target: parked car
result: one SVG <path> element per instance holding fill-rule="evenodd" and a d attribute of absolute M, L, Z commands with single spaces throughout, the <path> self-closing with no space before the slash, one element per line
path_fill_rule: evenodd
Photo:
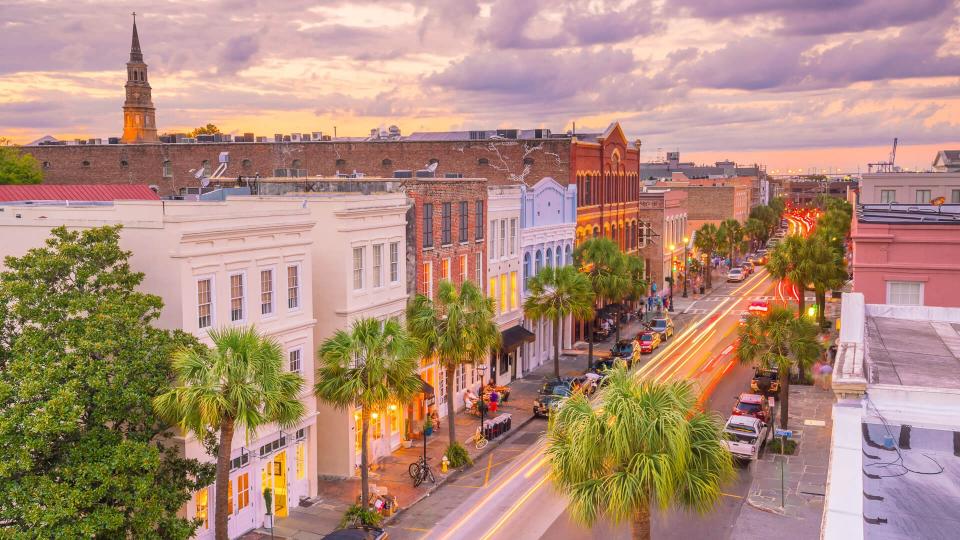
<path fill-rule="evenodd" d="M 765 265 L 768 261 L 766 250 L 760 250 L 757 254 L 753 256 L 750 260 L 755 266 L 760 266 Z"/>
<path fill-rule="evenodd" d="M 656 318 L 652 320 L 650 329 L 655 332 L 659 333 L 662 340 L 665 341 L 674 335 L 674 325 L 671 318 L 666 317 L 662 317 L 660 318 Z"/>
<path fill-rule="evenodd" d="M 747 261 L 746 261 L 742 263 L 741 264 L 741 269 L 742 267 L 745 272 L 747 276 L 748 275 L 752 274 L 754 270 L 754 266 L 751 262 Z"/>
<path fill-rule="evenodd" d="M 590 395 L 597 391 L 602 379 L 600 375 L 592 372 L 588 372 L 583 375 L 574 378 L 571 382 L 571 389 L 579 389 L 586 395 Z"/>
<path fill-rule="evenodd" d="M 652 353 L 658 348 L 661 343 L 660 333 L 653 331 L 644 331 L 637 337 L 640 345 L 640 353 Z"/>
<path fill-rule="evenodd" d="M 535 417 L 541 416 L 545 417 L 549 416 L 550 412 L 558 407 L 560 402 L 572 394 L 571 380 L 566 377 L 561 379 L 555 379 L 545 382 L 538 391 L 538 395 L 533 405 L 533 413 Z"/>
<path fill-rule="evenodd" d="M 755 417 L 734 415 L 729 418 L 724 428 L 724 443 L 735 459 L 742 461 L 752 461 L 757 459 L 768 437 L 769 431 L 768 425 Z"/>
<path fill-rule="evenodd" d="M 771 410 L 768 398 L 758 394 L 742 393 L 739 396 L 731 414 L 733 415 L 752 416 L 757 418 L 764 422 L 769 422 L 771 417 Z"/>
<path fill-rule="evenodd" d="M 751 382 L 751 391 L 755 393 L 759 393 L 768 395 L 772 395 L 778 393 L 780 389 L 779 372 L 777 369 L 769 369 L 755 368 L 754 376 Z M 763 388 L 769 385 L 769 389 L 765 391 Z"/>
<path fill-rule="evenodd" d="M 337 529 L 323 537 L 323 540 L 388 540 L 389 536 L 387 532 L 382 529 L 375 527 L 368 527 L 364 528 L 358 527 Z"/>
<path fill-rule="evenodd" d="M 745 279 L 745 275 L 742 268 L 736 267 L 728 271 L 727 280 L 729 282 L 741 282 Z"/>
<path fill-rule="evenodd" d="M 631 340 L 622 339 L 613 346 L 610 351 L 610 357 L 623 358 L 629 362 L 633 355 L 634 342 Z"/>

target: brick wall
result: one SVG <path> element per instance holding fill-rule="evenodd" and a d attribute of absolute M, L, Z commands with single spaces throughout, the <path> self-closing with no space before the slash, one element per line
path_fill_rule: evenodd
<path fill-rule="evenodd" d="M 432 262 L 432 283 L 433 295 L 437 293 L 441 279 L 442 260 L 449 258 L 451 279 L 456 284 L 460 285 L 459 266 L 460 255 L 467 254 L 467 278 L 476 282 L 476 265 L 479 257 L 482 277 L 477 284 L 482 288 L 486 278 L 486 248 L 488 212 L 487 195 L 487 181 L 483 179 L 414 179 L 406 182 L 407 193 L 414 202 L 412 216 L 408 221 L 408 230 L 413 239 L 408 238 L 407 244 L 415 262 L 415 289 L 417 293 L 427 293 L 422 270 L 424 262 Z M 433 204 L 433 248 L 423 249 L 424 218 L 424 204 Z M 451 202 L 451 243 L 447 246 L 442 244 L 442 205 L 446 202 Z M 459 205 L 460 201 L 467 201 L 469 210 L 468 221 L 467 242 L 461 243 L 459 238 L 460 210 Z M 476 201 L 483 201 L 483 239 L 476 240 Z"/>
<path fill-rule="evenodd" d="M 390 176 L 397 169 L 421 169 L 434 159 L 439 161 L 437 176 L 442 178 L 445 173 L 459 173 L 468 178 L 487 178 L 492 185 L 525 181 L 531 184 L 548 175 L 565 186 L 570 180 L 570 139 L 551 140 L 450 142 L 384 141 L 285 143 L 228 143 L 51 146 L 30 147 L 24 150 L 38 159 L 44 167 L 45 182 L 53 184 L 106 183 L 152 184 L 159 186 L 161 195 L 176 194 L 181 188 L 198 186 L 190 169 L 199 169 L 204 160 L 209 161 L 211 171 L 217 168 L 219 152 L 230 151 L 230 165 L 223 177 L 252 176 L 273 176 L 275 168 L 303 168 L 308 175 L 332 176 L 337 173 L 362 172 L 368 176 Z M 170 161 L 171 176 L 163 177 L 163 161 Z"/>

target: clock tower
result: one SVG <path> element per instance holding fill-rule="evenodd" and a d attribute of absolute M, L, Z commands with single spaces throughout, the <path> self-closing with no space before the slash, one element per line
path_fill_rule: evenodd
<path fill-rule="evenodd" d="M 156 129 L 155 112 L 151 97 L 151 89 L 147 77 L 147 66 L 143 61 L 143 56 L 140 46 L 135 18 L 135 12 L 134 16 L 130 57 L 127 67 L 128 78 L 125 85 L 126 99 L 123 107 L 124 119 L 124 127 L 121 142 L 127 144 L 159 142 Z"/>

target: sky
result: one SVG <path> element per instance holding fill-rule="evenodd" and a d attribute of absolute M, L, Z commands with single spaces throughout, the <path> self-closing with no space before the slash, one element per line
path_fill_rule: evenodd
<path fill-rule="evenodd" d="M 134 9 L 161 132 L 180 132 L 212 121 L 225 132 L 264 134 L 319 131 L 356 136 L 397 124 L 405 135 L 414 131 L 546 127 L 555 131 L 602 131 L 612 120 L 620 121 L 630 139 L 641 138 L 643 160 L 679 149 L 683 160 L 759 162 L 772 171 L 823 169 L 852 171 L 888 157 L 893 137 L 899 137 L 898 165 L 927 168 L 940 148 L 960 148 L 960 0 L 370 0 L 251 0 L 122 2 L 0 0 L 0 135 L 22 144 L 48 134 L 61 138 L 118 136 L 122 130 L 123 85 Z"/>

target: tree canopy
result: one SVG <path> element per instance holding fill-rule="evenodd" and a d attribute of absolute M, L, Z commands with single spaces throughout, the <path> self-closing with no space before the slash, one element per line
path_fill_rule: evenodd
<path fill-rule="evenodd" d="M 216 125 L 209 123 L 204 126 L 201 126 L 194 129 L 189 133 L 189 137 L 196 137 L 197 135 L 210 134 L 216 134 L 221 133 L 220 129 Z"/>
<path fill-rule="evenodd" d="M 0 456 L 0 537 L 49 538 L 190 538 L 197 524 L 177 515 L 194 491 L 210 482 L 213 467 L 178 457 L 165 425 L 156 416 L 151 400 L 169 385 L 173 350 L 199 346 L 191 335 L 154 328 L 162 307 L 161 298 L 137 291 L 144 275 L 130 270 L 127 253 L 118 247 L 119 227 L 104 227 L 72 232 L 63 227 L 54 229 L 45 246 L 5 260 L 7 270 L 0 274 Z"/>
<path fill-rule="evenodd" d="M 42 182 L 43 176 L 41 168 L 38 162 L 32 155 L 22 152 L 20 147 L 11 144 L 9 140 L 0 137 L 0 185 L 11 184 L 38 184 Z"/>

